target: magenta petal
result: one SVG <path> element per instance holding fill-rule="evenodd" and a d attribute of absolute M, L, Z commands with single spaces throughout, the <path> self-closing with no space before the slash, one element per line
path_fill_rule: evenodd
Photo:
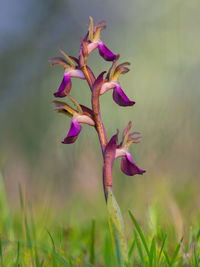
<path fill-rule="evenodd" d="M 136 103 L 135 102 L 130 100 L 125 94 L 121 88 L 121 86 L 117 84 L 113 91 L 113 99 L 118 105 L 123 106 L 132 106 Z"/>
<path fill-rule="evenodd" d="M 67 136 L 63 141 L 62 143 L 66 144 L 70 144 L 75 142 L 78 137 L 79 134 L 82 128 L 82 127 L 75 118 L 74 120 L 72 120 L 69 132 Z"/>
<path fill-rule="evenodd" d="M 116 55 L 111 52 L 104 44 L 103 42 L 99 42 L 98 46 L 99 52 L 100 55 L 107 61 L 111 61 L 115 60 L 116 56 Z"/>
<path fill-rule="evenodd" d="M 57 92 L 55 93 L 54 94 L 55 97 L 61 97 L 59 98 L 65 97 L 68 93 L 69 95 L 72 85 L 71 81 L 70 76 L 69 74 L 64 74 L 63 80 L 62 81 Z"/>
<path fill-rule="evenodd" d="M 140 175 L 146 172 L 146 171 L 141 169 L 137 166 L 136 165 L 134 162 L 130 153 L 126 153 L 126 155 L 122 157 L 121 162 L 121 168 L 122 172 L 129 176 L 132 176 L 136 174 L 140 174 Z"/>

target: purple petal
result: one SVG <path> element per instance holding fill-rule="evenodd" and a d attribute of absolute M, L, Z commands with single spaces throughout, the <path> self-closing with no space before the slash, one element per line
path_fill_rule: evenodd
<path fill-rule="evenodd" d="M 72 85 L 70 77 L 71 76 L 67 73 L 65 73 L 62 81 L 57 92 L 55 93 L 54 94 L 55 97 L 60 97 L 60 98 L 64 97 L 69 94 L 71 89 Z"/>
<path fill-rule="evenodd" d="M 137 166 L 136 165 L 133 160 L 131 155 L 128 151 L 125 156 L 122 157 L 121 162 L 121 168 L 122 172 L 129 176 L 132 176 L 136 174 L 140 174 L 140 175 L 146 172 L 146 171 L 141 169 Z"/>
<path fill-rule="evenodd" d="M 121 88 L 122 87 L 118 84 L 116 84 L 116 86 L 113 91 L 113 99 L 118 105 L 123 106 L 132 106 L 136 103 L 135 102 L 130 100 L 125 94 Z"/>
<path fill-rule="evenodd" d="M 99 42 L 98 44 L 99 54 L 107 61 L 111 61 L 115 60 L 116 56 L 116 55 L 111 52 L 104 44 L 103 42 Z"/>
<path fill-rule="evenodd" d="M 69 132 L 66 138 L 64 139 L 62 143 L 66 144 L 70 144 L 75 142 L 78 137 L 79 134 L 82 128 L 82 126 L 78 123 L 77 119 L 72 119 L 72 120 Z"/>

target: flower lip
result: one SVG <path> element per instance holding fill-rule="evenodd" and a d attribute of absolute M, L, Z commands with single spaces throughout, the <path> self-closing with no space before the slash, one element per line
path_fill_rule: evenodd
<path fill-rule="evenodd" d="M 75 78 L 85 79 L 85 77 L 83 73 L 79 68 L 75 69 L 69 68 L 71 69 L 65 70 L 64 74 L 63 79 L 59 87 L 57 92 L 55 93 L 54 94 L 55 97 L 59 97 L 62 98 L 68 95 L 69 95 L 70 92 L 72 87 L 71 77 L 77 77 Z"/>
<path fill-rule="evenodd" d="M 118 105 L 123 106 L 132 106 L 136 103 L 135 102 L 130 100 L 125 94 L 121 88 L 120 83 L 117 81 L 111 81 L 107 82 L 103 82 L 105 83 L 102 85 L 100 93 L 101 95 L 108 91 L 108 90 L 113 89 L 113 99 Z"/>
<path fill-rule="evenodd" d="M 59 97 L 62 98 L 69 94 L 71 90 L 72 84 L 70 77 L 70 74 L 68 73 L 64 73 L 63 79 L 59 87 L 57 92 L 55 93 L 54 94 L 55 97 Z"/>
<path fill-rule="evenodd" d="M 132 176 L 137 174 L 141 175 L 147 171 L 143 170 L 137 166 L 134 162 L 130 153 L 131 152 L 126 152 L 126 153 L 123 157 L 122 155 L 121 164 L 121 168 L 122 172 L 129 176 Z"/>
<path fill-rule="evenodd" d="M 113 91 L 113 99 L 118 105 L 123 106 L 132 106 L 136 103 L 135 102 L 130 100 L 125 94 L 121 88 L 120 84 L 116 84 L 116 86 Z"/>
<path fill-rule="evenodd" d="M 82 128 L 82 127 L 79 123 L 77 117 L 76 119 L 72 119 L 70 129 L 67 136 L 62 142 L 64 144 L 70 144 L 75 142 L 78 137 L 79 134 Z"/>
<path fill-rule="evenodd" d="M 87 124 L 91 126 L 94 126 L 95 124 L 94 120 L 90 117 L 86 115 L 80 115 L 76 113 L 73 117 L 71 122 L 70 129 L 67 136 L 63 141 L 62 143 L 66 144 L 70 144 L 75 142 L 82 129 L 82 126 L 79 124 L 82 123 Z"/>
<path fill-rule="evenodd" d="M 104 58 L 107 61 L 111 61 L 115 60 L 115 59 L 117 55 L 116 55 L 110 50 L 105 46 L 103 42 L 99 40 L 98 43 L 98 47 L 99 53 L 103 59 Z"/>

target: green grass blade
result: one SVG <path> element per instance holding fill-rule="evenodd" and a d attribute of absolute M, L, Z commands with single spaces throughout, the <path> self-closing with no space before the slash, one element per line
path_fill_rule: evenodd
<path fill-rule="evenodd" d="M 35 264 L 36 267 L 40 267 L 39 256 L 38 258 L 37 243 L 36 230 L 35 223 L 33 215 L 32 207 L 30 204 L 30 211 L 31 227 L 33 239 L 34 247 Z"/>
<path fill-rule="evenodd" d="M 3 266 L 3 254 L 2 241 L 0 237 L 0 263 L 1 265 L 0 266 Z"/>
<path fill-rule="evenodd" d="M 200 237 L 200 229 L 199 229 L 197 234 L 196 237 L 197 242 Z"/>
<path fill-rule="evenodd" d="M 150 266 L 153 266 L 153 260 L 156 264 L 156 244 L 154 236 L 151 243 L 150 252 L 150 257 L 149 262 Z"/>
<path fill-rule="evenodd" d="M 196 246 L 194 243 L 194 253 L 195 263 L 196 267 L 199 267 L 198 258 L 197 253 Z"/>
<path fill-rule="evenodd" d="M 3 228 L 4 232 L 8 238 L 8 239 L 12 240 L 14 239 L 14 235 L 12 222 L 9 209 L 5 190 L 3 177 L 1 173 L 0 174 L 0 220 L 1 224 L 0 227 Z"/>
<path fill-rule="evenodd" d="M 94 264 L 95 262 L 95 220 L 92 220 L 91 234 L 90 247 L 90 251 L 89 262 L 90 264 Z"/>
<path fill-rule="evenodd" d="M 60 231 L 59 242 L 59 246 L 61 250 L 62 248 L 63 234 L 63 229 L 61 229 Z"/>
<path fill-rule="evenodd" d="M 145 239 L 144 235 L 140 227 L 135 218 L 129 209 L 129 214 L 132 220 L 139 235 L 141 239 L 142 243 L 149 258 L 150 258 L 150 254 L 147 243 Z"/>
<path fill-rule="evenodd" d="M 183 238 L 182 238 L 179 243 L 178 243 L 174 253 L 171 260 L 171 264 L 173 267 L 173 263 L 174 264 L 176 260 L 181 247 L 181 244 L 183 240 Z"/>
<path fill-rule="evenodd" d="M 166 251 L 164 249 L 163 252 L 166 260 L 166 264 L 167 263 L 169 267 L 172 267 L 169 257 Z"/>
<path fill-rule="evenodd" d="M 54 252 L 55 250 L 55 244 L 52 236 L 50 232 L 47 230 L 47 232 L 50 238 L 52 244 L 52 248 Z"/>
<path fill-rule="evenodd" d="M 27 216 L 26 211 L 25 198 L 25 194 L 23 190 L 22 189 L 21 184 L 19 184 L 19 189 L 20 201 L 22 213 L 22 217 L 23 227 L 24 232 L 27 246 L 30 250 L 30 251 L 32 266 L 34 266 L 34 260 L 33 249 L 33 245 L 31 237 L 31 233 L 29 228 Z"/>
<path fill-rule="evenodd" d="M 164 248 L 167 236 L 168 235 L 164 235 L 161 247 L 158 258 L 157 265 L 159 265 L 159 262 Z"/>
<path fill-rule="evenodd" d="M 40 264 L 39 267 L 42 267 L 44 263 L 44 259 L 43 259 Z"/>
<path fill-rule="evenodd" d="M 73 267 L 72 259 L 70 257 L 69 262 L 69 266 L 72 267 Z"/>
<path fill-rule="evenodd" d="M 133 253 L 135 245 L 136 244 L 135 239 L 134 239 L 131 244 L 128 252 L 128 259 L 130 262 L 130 259 Z"/>
<path fill-rule="evenodd" d="M 52 263 L 53 265 L 51 266 L 56 267 L 57 267 L 56 259 L 56 255 L 58 254 L 56 251 L 55 244 L 52 236 L 50 232 L 47 230 L 47 232 L 50 238 L 52 245 L 52 254 L 51 252 L 52 258 Z"/>
<path fill-rule="evenodd" d="M 140 242 L 139 238 L 138 240 L 138 235 L 136 231 L 134 231 L 135 242 L 136 242 L 137 247 L 138 251 L 141 261 L 141 262 L 144 267 L 145 264 L 144 257 L 142 249 Z"/>
<path fill-rule="evenodd" d="M 20 252 L 20 243 L 18 240 L 17 247 L 17 256 L 16 260 L 15 265 L 17 267 L 19 266 L 19 262 Z"/>

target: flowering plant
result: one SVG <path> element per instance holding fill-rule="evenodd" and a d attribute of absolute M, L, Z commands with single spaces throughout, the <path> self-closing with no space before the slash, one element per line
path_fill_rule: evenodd
<path fill-rule="evenodd" d="M 67 115 L 71 118 L 71 125 L 68 133 L 62 143 L 69 144 L 74 143 L 78 137 L 82 129 L 81 122 L 94 127 L 98 135 L 102 151 L 104 161 L 103 172 L 103 182 L 105 197 L 108 209 L 109 223 L 112 237 L 113 238 L 119 265 L 122 266 L 127 262 L 127 248 L 123 222 L 120 210 L 113 193 L 112 172 L 112 167 L 115 159 L 121 156 L 121 169 L 124 174 L 131 176 L 138 174 L 142 175 L 145 171 L 138 167 L 133 160 L 128 147 L 133 143 L 138 143 L 140 140 L 139 132 L 130 132 L 132 124 L 129 121 L 122 135 L 122 141 L 118 144 L 118 136 L 119 130 L 107 142 L 107 135 L 101 117 L 100 104 L 99 100 L 101 95 L 112 89 L 113 91 L 113 99 L 119 106 L 132 106 L 136 103 L 130 100 L 123 91 L 119 82 L 119 76 L 128 72 L 130 63 L 128 62 L 117 64 L 121 55 L 115 53 L 108 49 L 100 38 L 101 31 L 106 28 L 103 21 L 94 26 L 91 16 L 87 33 L 81 42 L 78 58 L 72 56 L 68 56 L 65 52 L 59 49 L 63 57 L 54 57 L 49 60 L 52 66 L 59 64 L 64 68 L 64 74 L 63 79 L 57 91 L 54 95 L 57 99 L 66 97 L 74 104 L 75 108 L 71 107 L 68 103 L 62 101 L 54 100 L 55 108 L 56 111 Z M 72 83 L 71 80 L 72 77 L 86 80 L 91 91 L 91 109 L 79 103 L 71 96 Z M 97 47 L 100 55 L 105 61 L 111 61 L 112 64 L 107 74 L 104 78 L 106 71 L 99 74 L 97 79 L 92 70 L 87 64 L 88 57 Z"/>

